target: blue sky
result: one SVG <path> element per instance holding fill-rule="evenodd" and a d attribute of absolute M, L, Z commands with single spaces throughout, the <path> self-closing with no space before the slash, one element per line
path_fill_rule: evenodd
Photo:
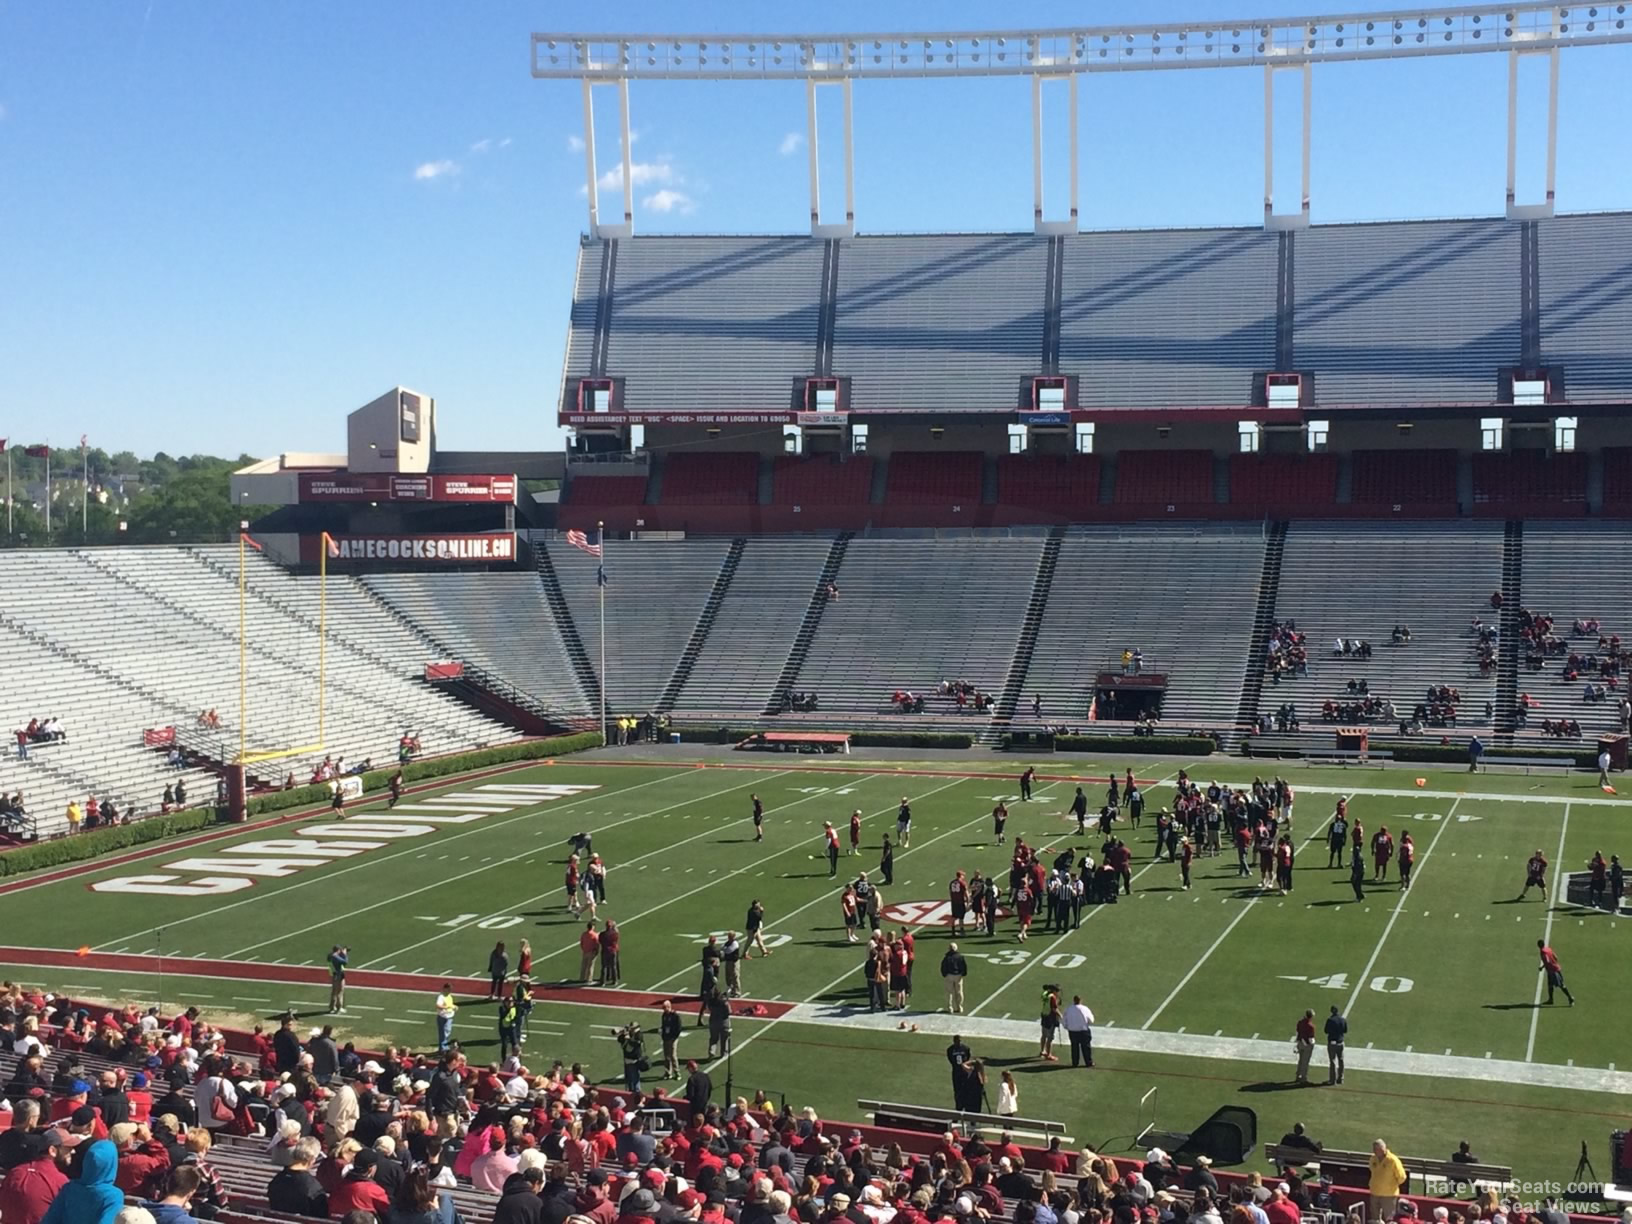
<path fill-rule="evenodd" d="M 109 450 L 230 453 L 343 448 L 343 414 L 398 382 L 436 396 L 443 447 L 537 448 L 560 444 L 553 421 L 578 235 L 586 225 L 578 86 L 530 78 L 528 36 L 533 29 L 654 31 L 921 29 L 928 12 L 940 27 L 1061 25 L 1085 17 L 1081 4 L 545 4 L 77 2 L 0 4 L 0 437 L 71 444 L 82 431 Z M 1317 221 L 1499 213 L 1505 172 L 1505 58 L 1316 68 L 1312 207 Z M 1082 86 L 1083 227 L 1255 223 L 1262 205 L 1261 75 L 1246 70 L 1092 77 Z M 1029 88 L 1022 81 L 866 83 L 856 89 L 858 223 L 863 230 L 1016 230 L 1030 226 Z M 635 85 L 637 232 L 798 232 L 807 224 L 802 90 L 795 85 Z M 1561 211 L 1599 210 L 1632 205 L 1622 105 L 1632 46 L 1564 54 L 1557 191 Z M 1306 13 L 1312 4 L 1118 3 L 1093 5 L 1094 22 Z M 1541 61 L 1525 63 L 1524 95 L 1537 101 L 1523 127 L 1521 198 L 1540 193 Z M 614 164 L 615 106 L 602 105 L 602 169 Z M 1295 190 L 1295 162 L 1282 152 L 1279 167 Z"/>

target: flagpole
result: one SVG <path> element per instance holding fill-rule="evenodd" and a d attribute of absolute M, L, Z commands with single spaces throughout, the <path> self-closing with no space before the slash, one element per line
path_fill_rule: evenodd
<path fill-rule="evenodd" d="M 14 506 L 12 460 L 11 450 L 8 446 L 6 451 L 7 471 L 7 531 L 9 537 L 13 532 L 13 507 Z"/>
<path fill-rule="evenodd" d="M 245 534 L 239 531 L 239 601 L 240 707 L 239 711 L 240 747 L 238 762 L 242 764 L 247 754 L 247 698 L 246 569 Z"/>
<path fill-rule="evenodd" d="M 607 741 L 606 666 L 605 571 L 605 543 L 604 520 L 598 523 L 598 544 L 600 552 L 597 571 L 599 600 L 600 644 L 599 684 L 600 694 L 600 729 L 604 746 Z"/>
<path fill-rule="evenodd" d="M 87 534 L 88 528 L 88 451 L 85 435 L 82 435 L 81 444 L 82 464 L 82 539 Z"/>
<path fill-rule="evenodd" d="M 52 513 L 50 453 L 49 443 L 46 443 L 46 527 L 48 542 L 52 529 Z"/>
<path fill-rule="evenodd" d="M 322 534 L 320 553 L 320 608 L 319 629 L 320 633 L 319 650 L 318 725 L 318 741 L 320 746 L 326 746 L 324 731 L 324 710 L 326 651 L 326 564 L 330 539 L 329 533 L 325 530 Z"/>

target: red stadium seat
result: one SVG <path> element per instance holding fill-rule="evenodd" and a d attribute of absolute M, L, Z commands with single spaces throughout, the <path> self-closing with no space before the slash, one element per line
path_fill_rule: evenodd
<path fill-rule="evenodd" d="M 610 476 L 573 474 L 565 486 L 562 504 L 576 506 L 624 506 L 641 504 L 645 500 L 648 477 L 641 475 L 620 475 Z"/>
<path fill-rule="evenodd" d="M 1453 450 L 1360 450 L 1353 454 L 1351 502 L 1356 505 L 1389 507 L 1395 505 L 1454 506 L 1457 500 L 1457 453 Z"/>
<path fill-rule="evenodd" d="M 1117 504 L 1157 505 L 1202 504 L 1214 502 L 1213 459 L 1211 452 L 1202 450 L 1163 450 L 1159 451 L 1123 451 L 1118 454 L 1114 499 Z"/>
<path fill-rule="evenodd" d="M 1338 480 L 1338 457 L 1330 454 L 1234 454 L 1229 459 L 1230 479 L 1230 505 L 1289 511 L 1323 511 L 1335 506 Z"/>
<path fill-rule="evenodd" d="M 776 458 L 774 466 L 773 505 L 867 505 L 871 495 L 874 467 L 873 460 L 864 455 L 852 455 L 841 459 L 834 456 L 798 457 L 786 456 Z"/>
<path fill-rule="evenodd" d="M 758 503 L 759 456 L 749 452 L 696 452 L 678 451 L 669 455 L 664 462 L 659 502 L 665 505 L 749 505 Z"/>
<path fill-rule="evenodd" d="M 1608 448 L 1603 451 L 1603 504 L 1606 510 L 1611 508 L 1623 511 L 1632 511 L 1632 448 Z"/>
<path fill-rule="evenodd" d="M 1580 453 L 1547 454 L 1539 448 L 1504 452 L 1478 452 L 1472 459 L 1474 505 L 1538 505 L 1549 506 L 1584 505 L 1586 498 L 1586 454 Z"/>
<path fill-rule="evenodd" d="M 886 505 L 906 505 L 979 504 L 981 500 L 983 456 L 978 452 L 895 452 L 889 459 L 887 480 Z"/>
<path fill-rule="evenodd" d="M 1034 455 L 1005 455 L 998 459 L 998 503 L 1002 505 L 1044 508 L 1060 511 L 1082 510 L 1099 504 L 1100 466 L 1098 457 L 1093 455 Z"/>

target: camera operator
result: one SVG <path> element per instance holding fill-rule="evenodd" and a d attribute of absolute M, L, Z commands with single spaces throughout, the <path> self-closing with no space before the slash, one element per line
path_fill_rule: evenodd
<path fill-rule="evenodd" d="M 628 1092 L 638 1095 L 641 1091 L 641 1075 L 650 1065 L 645 1054 L 643 1033 L 637 1022 L 631 1020 L 626 1026 L 612 1031 L 612 1035 L 617 1041 L 622 1052 L 625 1085 Z"/>

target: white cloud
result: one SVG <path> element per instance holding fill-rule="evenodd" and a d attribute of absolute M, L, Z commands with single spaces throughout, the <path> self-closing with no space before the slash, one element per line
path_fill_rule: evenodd
<path fill-rule="evenodd" d="M 782 139 L 778 147 L 779 154 L 785 157 L 793 155 L 804 145 L 804 135 L 796 131 L 789 131 Z"/>
<path fill-rule="evenodd" d="M 679 181 L 670 162 L 630 162 L 630 179 L 632 186 L 637 188 L 650 185 L 675 183 Z M 621 161 L 610 170 L 600 176 L 597 181 L 599 189 L 607 191 L 621 190 L 623 185 L 623 169 Z"/>
<path fill-rule="evenodd" d="M 473 143 L 470 147 L 469 151 L 473 154 L 479 154 L 487 152 L 493 146 L 493 142 L 491 138 L 483 138 Z"/>
<path fill-rule="evenodd" d="M 497 142 L 500 149 L 509 147 L 512 143 L 512 138 L 506 137 Z"/>
<path fill-rule="evenodd" d="M 417 181 L 428 181 L 447 176 L 457 175 L 460 170 L 459 164 L 451 160 L 444 159 L 436 161 L 426 162 L 416 167 L 413 177 Z"/>
<path fill-rule="evenodd" d="M 684 192 L 668 188 L 664 188 L 644 198 L 643 206 L 658 213 L 678 212 L 688 214 L 696 210 L 696 202 Z"/>
<path fill-rule="evenodd" d="M 4 103 L 0 103 L 0 121 L 5 120 L 8 116 L 8 111 Z"/>
<path fill-rule="evenodd" d="M 585 144 L 582 138 L 576 135 L 568 134 L 566 138 L 567 147 L 570 152 L 583 152 L 585 148 Z"/>

